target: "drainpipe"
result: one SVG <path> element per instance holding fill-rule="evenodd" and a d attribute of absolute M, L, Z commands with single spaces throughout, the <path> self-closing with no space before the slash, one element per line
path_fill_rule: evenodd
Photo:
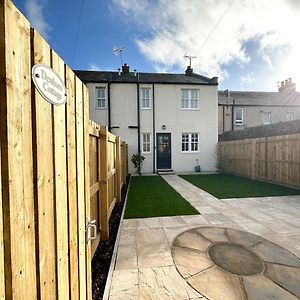
<path fill-rule="evenodd" d="M 107 102 L 108 100 L 108 131 L 111 132 L 111 102 L 110 87 L 111 83 L 112 75 L 113 74 L 109 73 L 108 89 L 108 97 Z"/>
<path fill-rule="evenodd" d="M 232 112 L 232 119 L 231 117 L 232 123 L 232 131 L 234 131 L 234 111 L 235 103 L 235 99 L 233 99 Z"/>
<path fill-rule="evenodd" d="M 225 129 L 225 106 L 222 106 L 223 110 L 223 117 L 222 124 L 223 130 L 222 128 L 222 133 L 224 133 Z"/>
<path fill-rule="evenodd" d="M 155 95 L 154 84 L 152 84 L 152 100 L 153 116 L 153 138 L 152 136 L 153 142 L 153 173 L 155 173 L 155 160 L 156 162 L 155 147 L 156 136 L 155 127 Z"/>
<path fill-rule="evenodd" d="M 139 156 L 141 154 L 140 143 L 140 90 L 139 85 L 140 87 L 139 80 L 139 73 L 137 73 L 137 123 L 138 127 L 137 125 L 138 132 L 137 130 L 138 134 L 138 152 Z"/>

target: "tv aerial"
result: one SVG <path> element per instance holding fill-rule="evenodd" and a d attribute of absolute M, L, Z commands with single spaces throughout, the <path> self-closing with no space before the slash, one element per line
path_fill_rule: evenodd
<path fill-rule="evenodd" d="M 118 56 L 119 54 L 120 58 L 121 65 L 122 67 L 123 63 L 122 53 L 126 47 L 127 46 L 123 46 L 121 47 L 114 47 L 113 49 L 113 53 Z"/>
<path fill-rule="evenodd" d="M 193 59 L 197 58 L 197 56 L 193 56 L 185 54 L 183 57 L 188 60 L 189 60 L 189 65 L 191 68 L 192 60 Z"/>

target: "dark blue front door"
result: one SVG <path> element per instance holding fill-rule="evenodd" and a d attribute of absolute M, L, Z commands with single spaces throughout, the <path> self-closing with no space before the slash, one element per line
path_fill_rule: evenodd
<path fill-rule="evenodd" d="M 157 169 L 171 169 L 171 133 L 157 133 Z"/>

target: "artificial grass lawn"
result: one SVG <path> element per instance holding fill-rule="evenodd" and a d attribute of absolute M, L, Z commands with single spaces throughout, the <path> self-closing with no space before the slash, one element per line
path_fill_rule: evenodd
<path fill-rule="evenodd" d="M 124 218 L 136 218 L 155 217 L 164 216 L 187 215 L 195 215 L 200 213 L 196 209 L 159 176 L 135 176 L 131 178 Z"/>
<path fill-rule="evenodd" d="M 226 174 L 210 174 L 208 175 L 181 175 L 181 177 L 196 186 L 202 189 L 220 199 L 233 198 L 259 197 L 266 196 L 275 196 L 296 195 L 300 195 L 300 190 L 282 186 L 275 184 L 253 180 L 237 176 L 230 175 Z"/>

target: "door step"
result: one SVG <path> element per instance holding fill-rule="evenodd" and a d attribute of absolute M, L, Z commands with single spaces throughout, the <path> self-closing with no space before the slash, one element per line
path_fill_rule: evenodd
<path fill-rule="evenodd" d="M 171 169 L 158 169 L 157 172 L 159 175 L 171 175 L 176 173 Z"/>

